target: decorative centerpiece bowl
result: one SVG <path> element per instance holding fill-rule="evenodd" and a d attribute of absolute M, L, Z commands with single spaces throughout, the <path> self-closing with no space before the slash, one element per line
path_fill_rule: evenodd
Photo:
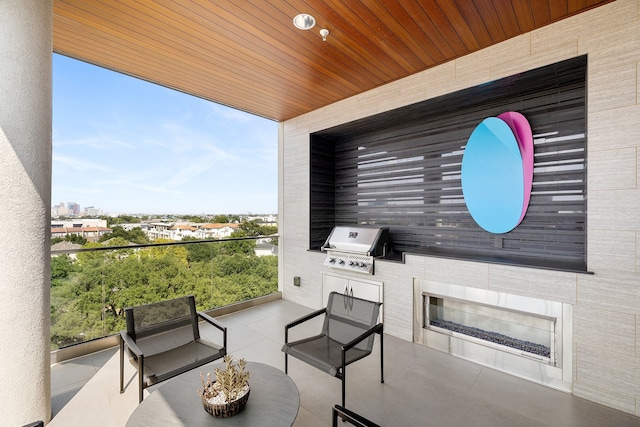
<path fill-rule="evenodd" d="M 229 355 L 225 355 L 223 359 L 225 365 L 225 369 L 215 368 L 215 380 L 212 379 L 210 372 L 205 376 L 200 374 L 203 390 L 198 390 L 199 395 L 201 396 L 204 409 L 211 415 L 224 418 L 234 416 L 243 410 L 249 398 L 250 392 L 250 387 L 248 381 L 250 373 L 246 369 L 246 360 L 240 359 L 237 364 L 233 364 L 233 357 Z"/>

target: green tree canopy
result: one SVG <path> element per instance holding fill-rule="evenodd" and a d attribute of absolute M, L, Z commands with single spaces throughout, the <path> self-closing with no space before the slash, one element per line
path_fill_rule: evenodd
<path fill-rule="evenodd" d="M 87 243 L 87 239 L 77 234 L 67 234 L 64 240 L 73 243 L 83 245 Z"/>
<path fill-rule="evenodd" d="M 128 215 L 121 215 L 117 217 L 103 216 L 99 218 L 107 220 L 107 223 L 109 227 L 113 226 L 114 225 L 132 223 L 140 223 L 141 219 L 138 217 L 136 217 Z"/>
<path fill-rule="evenodd" d="M 249 220 L 241 222 L 239 230 L 244 233 L 243 236 L 265 236 L 272 235 L 277 233 L 277 227 L 269 225 L 264 225 L 260 224 L 257 220 Z"/>
<path fill-rule="evenodd" d="M 138 227 L 136 227 L 131 230 L 127 231 L 121 226 L 118 225 L 113 227 L 112 232 L 104 235 L 100 237 L 99 241 L 102 242 L 118 237 L 123 239 L 128 242 L 139 244 L 144 244 L 149 243 L 149 239 L 142 229 Z"/>
<path fill-rule="evenodd" d="M 77 234 L 68 234 L 63 238 L 59 237 L 53 238 L 51 240 L 51 245 L 64 241 L 68 241 L 69 242 L 78 244 L 83 245 L 87 243 L 87 239 Z"/>
<path fill-rule="evenodd" d="M 60 279 L 66 278 L 73 269 L 73 260 L 66 254 L 62 254 L 51 258 L 51 272 L 52 284 Z"/>
<path fill-rule="evenodd" d="M 220 215 L 222 214 L 214 216 L 213 221 L 215 223 L 225 224 L 230 222 L 229 219 L 230 218 L 226 215 Z"/>
<path fill-rule="evenodd" d="M 205 223 L 209 221 L 205 218 L 200 216 L 194 216 L 186 215 L 188 216 L 183 216 L 183 219 L 190 222 L 197 223 Z"/>
<path fill-rule="evenodd" d="M 107 249 L 98 242 L 86 243 L 83 248 L 99 248 L 103 250 L 78 252 L 76 262 L 65 255 L 52 259 L 51 318 L 51 344 L 53 348 L 116 333 L 125 328 L 124 308 L 190 294 L 195 295 L 199 310 L 205 310 L 276 292 L 278 276 L 278 259 L 274 256 L 259 257 L 255 255 L 255 241 L 219 241 L 181 245 L 154 246 L 142 248 L 127 247 L 128 241 L 119 235 L 109 242 L 113 246 L 121 244 L 123 248 Z M 247 233 L 241 229 L 236 233 Z"/>

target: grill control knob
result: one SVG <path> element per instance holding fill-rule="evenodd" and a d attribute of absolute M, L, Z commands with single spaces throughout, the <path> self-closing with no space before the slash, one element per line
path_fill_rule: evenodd
<path fill-rule="evenodd" d="M 344 265 L 345 263 L 345 261 L 341 259 L 339 262 L 340 265 Z"/>
<path fill-rule="evenodd" d="M 329 263 L 333 263 L 331 264 L 335 263 L 336 259 L 334 258 L 330 258 L 329 261 Z"/>

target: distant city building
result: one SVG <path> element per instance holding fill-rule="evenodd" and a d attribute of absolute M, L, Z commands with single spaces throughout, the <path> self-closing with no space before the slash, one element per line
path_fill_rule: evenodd
<path fill-rule="evenodd" d="M 89 206 L 84 208 L 84 215 L 89 216 L 100 216 L 103 214 L 102 209 L 96 208 L 93 206 Z"/>
<path fill-rule="evenodd" d="M 277 215 L 273 214 L 269 214 L 267 215 L 248 215 L 242 216 L 242 220 L 255 221 L 256 221 L 264 225 L 272 225 L 277 226 Z"/>
<path fill-rule="evenodd" d="M 239 228 L 239 224 L 231 223 L 224 224 L 214 223 L 205 224 L 199 223 L 150 222 L 152 223 L 142 224 L 141 227 L 145 232 L 150 240 L 164 239 L 169 240 L 179 241 L 186 237 L 190 237 L 198 239 L 220 239 L 229 237 L 235 230 Z"/>
<path fill-rule="evenodd" d="M 98 219 L 85 219 L 79 218 L 79 219 L 67 221 L 51 221 L 51 239 L 60 238 L 64 239 L 67 235 L 76 234 L 88 240 L 86 241 L 94 242 L 99 240 L 104 235 L 112 232 L 112 229 L 107 227 L 107 223 L 106 220 Z"/>
<path fill-rule="evenodd" d="M 148 228 L 144 231 L 146 231 L 148 237 L 151 241 L 161 239 L 168 239 L 173 240 L 171 238 L 171 234 L 169 230 L 174 224 L 172 223 L 156 222 L 148 223 Z"/>
<path fill-rule="evenodd" d="M 277 222 L 277 215 L 273 215 L 267 215 L 262 217 L 262 222 L 267 223 L 271 223 L 276 224 Z"/>
<path fill-rule="evenodd" d="M 201 224 L 196 233 L 196 238 L 201 239 L 220 239 L 230 237 L 233 232 L 234 231 L 239 228 L 239 224 L 233 223 L 219 224 L 221 223 L 212 223 L 208 224 Z"/>
<path fill-rule="evenodd" d="M 68 211 L 70 215 L 72 215 L 76 216 L 80 215 L 80 206 L 78 203 L 72 202 L 68 202 L 67 205 Z"/>
<path fill-rule="evenodd" d="M 65 220 L 55 221 L 51 221 L 51 228 L 62 227 L 107 227 L 107 221 L 103 219 L 83 218 L 77 218 L 79 219 Z"/>
<path fill-rule="evenodd" d="M 102 209 L 96 208 L 94 206 L 90 206 L 86 207 L 82 210 L 80 205 L 75 202 L 69 202 L 65 204 L 64 202 L 60 202 L 60 204 L 56 205 L 51 208 L 51 214 L 52 218 L 66 217 L 71 216 L 78 216 L 82 215 L 95 217 L 103 215 Z"/>
<path fill-rule="evenodd" d="M 125 223 L 121 224 L 117 224 L 121 227 L 126 231 L 130 231 L 136 228 L 141 228 L 145 232 L 145 234 L 148 229 L 148 224 L 140 223 Z"/>
<path fill-rule="evenodd" d="M 69 215 L 69 211 L 67 207 L 63 201 L 59 205 L 55 205 L 52 209 L 52 210 L 51 214 L 54 218 L 62 216 L 67 216 Z"/>
<path fill-rule="evenodd" d="M 169 229 L 170 234 L 170 238 L 177 241 L 181 240 L 185 237 L 191 237 L 195 238 L 197 236 L 195 235 L 197 228 L 191 225 L 183 224 L 175 225 Z"/>

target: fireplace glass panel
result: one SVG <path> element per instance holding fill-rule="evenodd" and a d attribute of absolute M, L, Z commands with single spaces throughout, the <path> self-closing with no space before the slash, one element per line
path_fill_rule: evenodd
<path fill-rule="evenodd" d="M 424 327 L 454 334 L 460 334 L 495 345 L 504 346 L 514 351 L 549 359 L 550 363 L 554 363 L 554 354 L 555 319 L 515 311 L 491 306 L 432 296 L 425 296 L 425 323 Z"/>

